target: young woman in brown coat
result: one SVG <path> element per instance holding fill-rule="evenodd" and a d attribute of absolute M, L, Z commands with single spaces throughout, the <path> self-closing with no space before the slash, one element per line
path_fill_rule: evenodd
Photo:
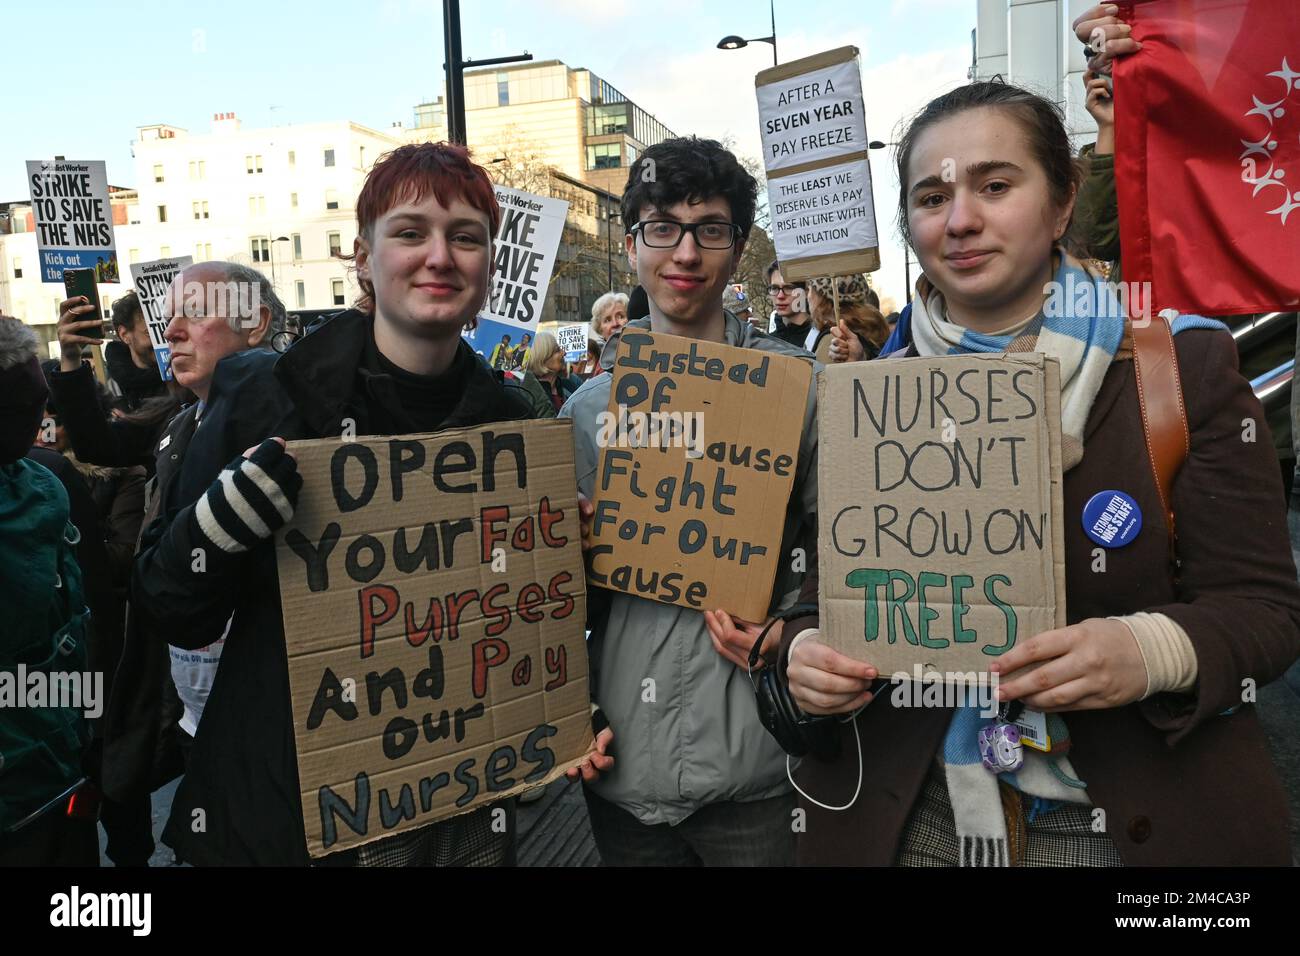
<path fill-rule="evenodd" d="M 1185 315 L 1172 323 L 1191 447 L 1171 490 L 1180 569 L 1171 564 L 1167 522 L 1148 456 L 1131 353 L 1131 329 L 1121 310 L 1100 309 L 1106 287 L 1097 279 L 1098 309 L 1054 322 L 1044 300 L 1055 283 L 1094 281 L 1059 245 L 1069 225 L 1079 179 L 1058 109 L 1038 97 L 1000 82 L 968 84 L 931 102 L 913 122 L 898 151 L 901 225 L 923 268 L 914 304 L 912 356 L 1008 349 L 1052 353 L 1061 361 L 1067 627 L 1024 638 L 995 662 L 1004 697 L 1045 714 L 1068 732 L 1069 750 L 1032 758 L 1041 770 L 1051 761 L 1054 784 L 1018 771 L 1016 781 L 953 757 L 967 743 L 960 709 L 896 707 L 876 668 L 838 653 L 820 641 L 816 614 L 787 623 L 770 657 L 801 711 L 812 716 L 832 715 L 841 755 L 829 761 L 806 756 L 794 774 L 807 816 L 798 851 L 800 863 L 905 865 L 1289 865 L 1288 805 L 1253 706 L 1253 691 L 1281 675 L 1300 652 L 1300 593 L 1287 539 L 1282 486 L 1266 433 L 1249 440 L 1245 421 L 1266 432 L 1263 410 L 1237 369 L 1234 342 L 1220 323 Z M 1127 492 L 1144 515 L 1141 531 L 1129 544 L 1107 551 L 1102 573 L 1080 517 L 1091 497 L 1112 488 Z M 724 615 L 713 615 L 710 629 L 721 644 L 739 643 L 743 637 Z M 811 575 L 801 599 L 817 602 L 817 581 Z"/>

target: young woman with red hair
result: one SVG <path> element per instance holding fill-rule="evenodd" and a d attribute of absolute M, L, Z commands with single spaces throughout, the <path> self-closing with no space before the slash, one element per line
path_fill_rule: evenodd
<path fill-rule="evenodd" d="M 186 861 L 201 865 L 308 864 L 272 533 L 291 516 L 302 481 L 282 439 L 426 432 L 533 416 L 524 390 L 483 366 L 460 335 L 486 300 L 492 271 L 492 247 L 500 213 L 489 178 L 460 145 L 424 143 L 400 147 L 375 164 L 358 198 L 354 263 L 361 296 L 355 307 L 329 319 L 280 356 L 259 350 L 222 359 L 215 372 L 204 419 L 188 450 L 181 509 L 164 525 L 147 531 L 136 574 L 134 602 L 156 621 L 149 633 L 166 634 L 181 647 L 201 648 L 228 630 L 223 656 L 163 838 Z M 342 865 L 499 865 L 513 862 L 513 824 L 495 833 L 490 805 L 457 818 L 397 834 L 324 859 Z M 191 569 L 196 547 L 208 556 L 203 573 Z M 198 833 L 191 824 L 202 808 L 207 826 Z M 244 523 L 250 511 L 265 520 Z"/>

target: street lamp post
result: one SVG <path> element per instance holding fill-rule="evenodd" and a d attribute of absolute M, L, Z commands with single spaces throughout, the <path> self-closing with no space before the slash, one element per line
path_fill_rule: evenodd
<path fill-rule="evenodd" d="M 905 282 L 906 302 L 910 303 L 912 299 L 912 285 L 910 279 L 910 245 L 905 242 L 904 247 Z M 888 146 L 893 146 L 897 148 L 899 144 L 893 141 L 887 142 L 876 140 L 871 140 L 868 145 L 870 149 L 882 149 Z"/>
<path fill-rule="evenodd" d="M 466 132 L 463 76 L 465 67 L 495 65 L 533 60 L 532 54 L 525 53 L 521 55 L 492 58 L 478 61 L 462 60 L 459 0 L 443 0 L 444 45 L 445 53 L 447 137 L 450 142 L 467 145 Z"/>
<path fill-rule="evenodd" d="M 286 236 L 281 236 L 271 240 L 271 260 L 272 282 L 272 287 L 278 293 L 276 273 L 277 244 L 281 242 L 288 242 L 291 240 Z"/>
<path fill-rule="evenodd" d="M 773 66 L 778 65 L 774 9 L 774 0 L 770 0 L 771 36 L 748 39 L 745 39 L 737 35 L 730 35 L 725 37 L 716 44 L 719 49 L 731 50 L 744 48 L 751 42 L 763 42 L 770 43 L 773 48 Z"/>

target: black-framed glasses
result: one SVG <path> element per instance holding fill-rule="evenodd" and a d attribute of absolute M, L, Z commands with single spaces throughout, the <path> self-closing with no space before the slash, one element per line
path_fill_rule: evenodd
<path fill-rule="evenodd" d="M 648 220 L 634 224 L 629 231 L 634 233 L 639 230 L 646 246 L 653 248 L 676 248 L 685 233 L 690 233 L 699 248 L 723 251 L 732 247 L 740 233 L 739 227 L 731 223 L 711 221 L 692 223 L 684 223 L 668 220 Z"/>
<path fill-rule="evenodd" d="M 769 294 L 773 296 L 780 295 L 791 295 L 797 291 L 802 291 L 805 287 L 801 284 L 795 284 L 793 285 L 769 285 L 767 290 Z"/>

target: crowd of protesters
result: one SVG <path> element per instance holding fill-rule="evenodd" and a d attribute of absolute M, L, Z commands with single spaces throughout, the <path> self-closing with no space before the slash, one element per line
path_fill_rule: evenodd
<path fill-rule="evenodd" d="M 488 295 L 500 211 L 487 173 L 455 144 L 404 145 L 375 164 L 358 198 L 354 267 L 362 298 L 278 354 L 268 344 L 286 313 L 269 280 L 248 266 L 208 261 L 186 268 L 167 295 L 171 382 L 160 378 L 137 299 L 125 295 L 112 311 L 117 336 L 103 351 L 117 395 L 100 387 L 83 355 L 98 319 L 84 298 L 62 303 L 59 362 L 39 365 L 34 334 L 16 320 L 0 317 L 0 599 L 9 627 L 0 646 L 0 667 L 77 668 L 106 675 L 103 713 L 90 722 L 72 707 L 0 711 L 0 864 L 97 863 L 99 820 L 114 864 L 145 865 L 153 852 L 150 794 L 180 776 L 163 839 L 183 863 L 308 865 L 273 536 L 293 515 L 302 483 L 288 440 L 402 434 L 555 416 L 572 421 L 585 545 L 599 455 L 597 418 L 609 408 L 613 364 L 624 329 L 649 330 L 823 364 L 985 352 L 1040 351 L 1060 360 L 1065 512 L 1077 513 L 1097 490 L 1125 486 L 1148 518 L 1139 540 L 1111 556 L 1111 574 L 1090 573 L 1092 542 L 1072 526 L 1064 537 L 1067 626 L 1025 639 L 995 663 L 1004 699 L 1045 714 L 1056 746 L 1003 775 L 982 767 L 976 741 L 985 719 L 973 709 L 891 707 L 875 666 L 840 654 L 819 639 L 818 568 L 780 563 L 768 620 L 757 623 L 591 587 L 588 624 L 594 746 L 567 775 L 581 781 L 596 844 L 606 865 L 980 865 L 1289 864 L 1288 806 L 1253 707 L 1242 705 L 1242 682 L 1275 680 L 1300 656 L 1300 602 L 1278 470 L 1268 442 L 1240 442 L 1240 421 L 1264 418 L 1221 321 L 1182 314 L 1170 326 L 1184 388 L 1189 452 L 1164 507 L 1144 442 L 1130 328 L 1098 260 L 1119 271 L 1108 66 L 1137 49 L 1123 24 L 1097 7 L 1075 23 L 1080 37 L 1110 36 L 1084 80 L 1099 139 L 1076 158 L 1055 105 L 1001 80 L 971 83 L 932 100 L 910 123 L 898 147 L 899 225 L 922 270 L 904 313 L 887 318 L 864 275 L 787 280 L 775 261 L 766 272 L 771 315 L 733 281 L 755 217 L 758 184 L 729 150 L 709 139 L 673 138 L 643 151 L 658 175 L 632 170 L 622 200 L 627 255 L 639 282 L 630 296 L 612 290 L 593 304 L 587 355 L 571 366 L 548 331 L 478 357 L 462 337 Z M 513 798 L 316 860 L 325 865 L 511 865 L 516 853 Z M 803 399 L 801 440 L 779 550 L 817 554 L 817 388 Z M 797 765 L 758 716 L 750 651 L 789 701 L 800 733 L 817 740 Z M 1044 310 L 1045 289 L 1070 282 L 1095 288 L 1060 317 Z M 254 309 L 210 293 L 231 283 L 257 288 Z M 1177 515 L 1177 565 L 1170 559 L 1168 514 Z M 658 688 L 654 707 L 642 699 L 646 679 Z"/>

